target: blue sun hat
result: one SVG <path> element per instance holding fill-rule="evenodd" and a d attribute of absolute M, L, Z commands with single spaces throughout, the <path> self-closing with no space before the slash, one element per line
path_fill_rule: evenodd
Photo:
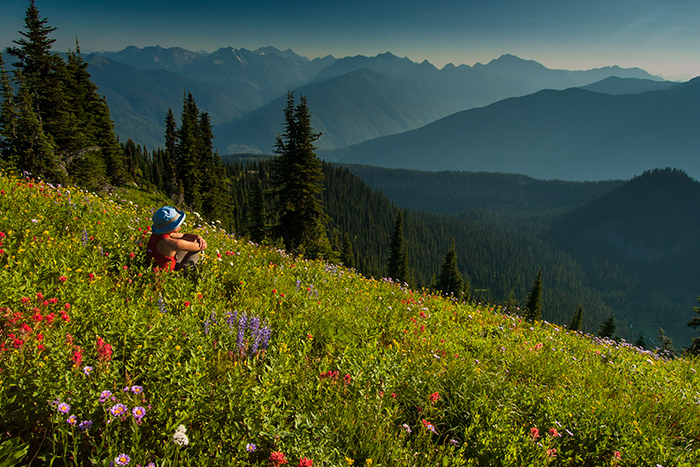
<path fill-rule="evenodd" d="M 184 211 L 180 211 L 171 206 L 164 206 L 159 209 L 153 214 L 152 219 L 153 224 L 151 229 L 154 234 L 161 234 L 173 231 L 184 222 L 186 215 Z"/>

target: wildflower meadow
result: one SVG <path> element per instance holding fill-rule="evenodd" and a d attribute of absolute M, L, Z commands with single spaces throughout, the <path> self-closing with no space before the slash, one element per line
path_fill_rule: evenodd
<path fill-rule="evenodd" d="M 700 380 L 697 360 L 665 358 L 624 343 L 598 339 L 543 321 L 530 322 L 488 304 L 463 304 L 384 280 L 375 280 L 339 266 L 289 256 L 283 251 L 256 245 L 189 215 L 185 227 L 205 237 L 209 245 L 194 273 L 154 272 L 143 257 L 152 213 L 161 205 L 145 196 L 127 199 L 125 193 L 99 196 L 74 187 L 55 187 L 37 180 L 4 175 L 0 179 L 0 465 L 109 466 L 352 466 L 700 466 Z"/>

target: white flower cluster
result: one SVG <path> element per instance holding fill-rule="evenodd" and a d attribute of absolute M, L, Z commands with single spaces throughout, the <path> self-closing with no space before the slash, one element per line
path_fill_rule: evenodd
<path fill-rule="evenodd" d="M 173 436 L 173 442 L 180 446 L 186 446 L 189 444 L 189 440 L 186 434 L 186 429 L 184 425 L 179 425 L 175 432 Z"/>

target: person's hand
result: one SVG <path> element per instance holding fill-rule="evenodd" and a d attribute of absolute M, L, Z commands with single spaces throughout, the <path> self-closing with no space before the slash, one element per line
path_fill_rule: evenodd
<path fill-rule="evenodd" d="M 200 250 L 204 250 L 207 248 L 207 244 L 206 240 L 202 237 L 198 235 L 195 241 L 199 244 L 200 248 Z"/>

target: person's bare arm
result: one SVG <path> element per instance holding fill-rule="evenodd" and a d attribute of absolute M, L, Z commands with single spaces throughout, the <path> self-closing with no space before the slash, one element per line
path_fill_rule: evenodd
<path fill-rule="evenodd" d="M 174 256 L 177 251 L 187 251 L 194 252 L 206 249 L 207 245 L 205 240 L 201 236 L 192 234 L 183 234 L 175 232 L 159 241 L 157 247 L 158 251 L 165 256 Z"/>

